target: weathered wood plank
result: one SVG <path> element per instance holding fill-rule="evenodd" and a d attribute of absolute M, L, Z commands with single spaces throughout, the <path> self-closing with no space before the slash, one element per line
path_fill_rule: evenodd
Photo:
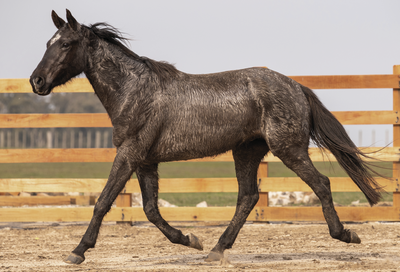
<path fill-rule="evenodd" d="M 6 192 L 11 191 L 14 187 L 14 191 L 25 192 L 91 192 L 101 192 L 105 185 L 107 180 L 105 179 L 64 179 L 50 178 L 46 179 L 41 178 L 37 179 L 0 179 L 0 192 Z M 136 189 L 139 190 L 139 187 Z"/>
<path fill-rule="evenodd" d="M 64 127 L 113 127 L 107 114 L 103 113 L 84 113 L 74 114 L 70 114 L 0 114 L 0 128 L 46 128 L 55 127 L 59 128 Z M 399 113 L 396 111 L 340 111 L 338 112 L 332 112 L 341 123 L 345 125 L 356 124 L 399 124 Z"/>
<path fill-rule="evenodd" d="M 54 162 L 111 162 L 114 160 L 116 153 L 116 148 L 76 148 L 74 149 L 0 149 L 0 163 L 27 163 L 31 162 L 35 163 Z"/>
<path fill-rule="evenodd" d="M 312 89 L 347 89 L 358 88 L 362 89 L 373 88 L 399 88 L 399 79 L 398 75 L 325 75 L 327 76 L 322 75 L 320 76 L 288 76 L 303 85 L 308 87 Z"/>
<path fill-rule="evenodd" d="M 246 220 L 253 221 L 325 221 L 321 207 L 265 207 L 263 208 L 257 207 Z M 389 207 L 336 207 L 335 208 L 341 221 L 363 222 L 368 221 L 400 221 L 400 212 L 399 208 Z"/>
<path fill-rule="evenodd" d="M 398 111 L 335 111 L 337 112 L 332 112 L 335 117 L 344 125 L 367 124 L 399 124 L 399 115 Z"/>
<path fill-rule="evenodd" d="M 132 205 L 132 194 L 128 193 L 120 193 L 117 198 L 116 197 L 115 203 L 117 207 L 131 207 Z"/>
<path fill-rule="evenodd" d="M 259 186 L 260 191 L 263 192 L 289 191 L 290 192 L 298 191 L 307 192 L 312 192 L 311 188 L 299 178 L 295 177 L 276 177 L 272 178 L 261 178 L 261 182 Z M 330 177 L 331 187 L 331 192 L 360 192 L 360 190 L 354 182 L 348 177 Z M 400 189 L 400 186 L 396 180 L 390 180 L 382 178 L 377 178 L 376 181 L 388 192 L 394 192 Z"/>
<path fill-rule="evenodd" d="M 400 109 L 400 86 L 393 88 L 393 110 L 399 113 Z M 393 146 L 400 149 L 400 124 L 398 123 L 393 125 Z M 400 178 L 400 161 L 395 161 L 397 162 L 393 162 L 392 171 L 392 175 L 393 177 L 397 182 Z M 400 194 L 398 189 L 393 195 L 393 205 L 398 208 L 400 208 Z M 400 65 L 394 65 L 393 70 L 393 74 L 400 74 Z"/>
<path fill-rule="evenodd" d="M 113 162 L 116 154 L 116 149 L 112 148 L 77 148 L 75 149 L 0 149 L 0 163 L 34 163 L 57 162 Z M 387 147 L 383 149 L 376 147 L 371 147 L 369 148 L 361 148 L 365 153 L 369 153 L 372 159 L 364 159 L 367 161 L 373 161 L 374 159 L 378 159 L 382 161 L 389 161 L 396 162 L 400 161 L 400 152 L 398 147 Z M 332 154 L 328 152 L 324 153 L 318 148 L 310 148 L 309 150 L 310 158 L 314 161 L 337 161 Z M 233 162 L 232 152 L 228 152 L 215 157 L 209 157 L 198 159 L 188 160 L 194 162 Z M 280 162 L 280 158 L 273 156 L 272 152 L 263 158 L 263 162 Z"/>
<path fill-rule="evenodd" d="M 0 93 L 33 93 L 32 88 L 29 82 L 29 79 L 24 78 L 22 79 L 0 79 Z M 86 78 L 77 78 L 72 80 L 72 81 L 65 85 L 54 88 L 53 92 L 70 92 L 75 93 L 90 92 L 94 92 L 92 87 L 89 82 Z"/>
<path fill-rule="evenodd" d="M 55 197 L 47 196 L 49 197 L 41 196 L 22 197 L 16 196 L 4 196 L 0 197 L 0 206 L 22 206 L 27 205 L 31 206 L 42 205 L 70 205 L 71 203 L 71 197 L 67 196 L 59 196 Z"/>
<path fill-rule="evenodd" d="M 14 192 L 16 191 L 25 192 L 101 192 L 106 183 L 107 179 L 0 179 L 0 192 Z M 165 193 L 207 192 L 238 192 L 237 178 L 174 178 L 172 179 L 160 179 L 159 184 L 159 193 Z M 295 177 L 266 177 L 261 179 L 259 187 L 259 192 L 290 191 L 298 191 L 311 192 L 311 188 L 299 178 Z M 351 179 L 347 177 L 330 177 L 332 192 L 358 192 L 360 191 Z M 398 181 L 394 180 L 389 180 L 381 178 L 377 178 L 377 182 L 384 187 L 387 192 L 397 192 L 400 188 Z M 136 179 L 130 179 L 124 189 L 124 193 L 128 194 L 133 193 L 140 192 L 140 188 Z"/>
<path fill-rule="evenodd" d="M 28 208 L 2 208 L 0 215 L 0 222 L 33 222 L 37 221 L 52 222 L 90 221 L 93 213 L 93 207 L 81 207 L 79 208 L 44 208 L 40 209 Z M 250 221 L 325 221 L 323 216 L 321 207 L 256 207 L 250 214 L 247 220 Z M 165 207 L 160 209 L 162 216 L 168 221 L 230 221 L 235 211 L 235 207 L 210 207 L 206 208 L 188 207 L 183 207 L 169 208 Z M 400 213 L 398 208 L 388 207 L 336 207 L 339 216 L 342 221 L 364 222 L 365 221 L 398 221 L 400 218 Z M 109 213 L 105 217 L 104 221 L 148 221 L 142 209 L 138 207 L 122 208 L 113 207 Z"/>
<path fill-rule="evenodd" d="M 268 172 L 269 165 L 268 167 L 268 162 L 261 162 L 258 169 L 257 174 L 257 182 L 259 194 L 259 199 L 256 205 L 256 207 L 261 206 L 268 206 L 269 204 L 268 191 L 265 191 L 261 190 L 260 186 L 262 178 L 268 178 Z"/>
<path fill-rule="evenodd" d="M 391 74 L 393 75 L 339 75 L 305 76 L 289 76 L 289 77 L 302 84 L 312 89 L 339 89 L 362 88 L 360 89 L 369 88 L 399 88 L 399 79 L 397 75 Z M 31 93 L 32 89 L 29 83 L 29 79 L 0 79 L 0 93 Z M 57 87 L 52 91 L 57 92 L 93 92 L 93 89 L 86 78 L 76 78 L 71 82 L 64 86 Z"/>

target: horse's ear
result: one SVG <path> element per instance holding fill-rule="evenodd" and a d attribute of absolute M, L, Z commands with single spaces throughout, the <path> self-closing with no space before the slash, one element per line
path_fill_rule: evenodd
<path fill-rule="evenodd" d="M 66 11 L 67 15 L 67 19 L 68 23 L 73 30 L 76 31 L 80 29 L 80 25 L 77 21 L 72 15 L 70 11 L 67 9 Z"/>
<path fill-rule="evenodd" d="M 57 29 L 60 29 L 64 24 L 65 26 L 65 21 L 57 15 L 55 11 L 53 9 L 52 12 L 52 18 L 53 22 Z"/>

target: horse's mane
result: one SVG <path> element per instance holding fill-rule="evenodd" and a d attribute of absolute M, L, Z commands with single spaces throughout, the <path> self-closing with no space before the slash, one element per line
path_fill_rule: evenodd
<path fill-rule="evenodd" d="M 120 31 L 116 28 L 106 23 L 103 22 L 90 25 L 87 28 L 91 30 L 97 37 L 120 48 L 125 55 L 143 63 L 154 73 L 158 76 L 161 81 L 165 81 L 172 76 L 177 75 L 179 71 L 175 67 L 175 66 L 166 62 L 162 62 L 153 60 L 146 57 L 140 56 L 135 53 L 126 46 L 127 42 L 129 39 L 124 37 Z"/>

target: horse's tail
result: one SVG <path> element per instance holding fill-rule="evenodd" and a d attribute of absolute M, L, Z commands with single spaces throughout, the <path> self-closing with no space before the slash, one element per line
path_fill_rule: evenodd
<path fill-rule="evenodd" d="M 309 103 L 311 109 L 310 124 L 310 134 L 311 138 L 318 147 L 327 149 L 334 155 L 338 162 L 365 195 L 371 206 L 380 200 L 382 187 L 376 182 L 371 173 L 378 174 L 373 170 L 370 167 L 362 158 L 370 158 L 370 157 L 357 148 L 347 134 L 343 127 L 330 111 L 328 111 L 312 90 L 304 86 L 301 86 L 304 93 Z"/>

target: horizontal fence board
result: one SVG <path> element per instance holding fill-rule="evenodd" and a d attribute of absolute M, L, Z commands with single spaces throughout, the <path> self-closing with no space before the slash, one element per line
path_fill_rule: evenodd
<path fill-rule="evenodd" d="M 51 128 L 53 127 L 58 128 L 81 127 L 112 127 L 111 121 L 109 117 L 106 113 L 81 113 L 77 114 L 69 113 L 67 114 L 0 114 L 0 128 Z M 399 114 L 394 111 L 339 111 L 337 112 L 332 112 L 343 125 L 366 124 L 399 124 Z"/>
<path fill-rule="evenodd" d="M 83 192 L 81 193 L 91 192 L 95 193 L 97 192 L 101 192 L 104 187 L 106 183 L 107 179 L 70 179 L 66 178 L 60 179 L 55 178 L 39 179 L 26 179 L 0 179 L 0 192 L 43 192 L 47 193 L 64 192 Z M 132 190 L 131 192 L 139 191 L 139 187 L 137 190 Z"/>
<path fill-rule="evenodd" d="M 85 148 L 63 149 L 58 149 L 0 149 L 0 163 L 29 163 L 62 162 L 113 162 L 116 154 L 116 148 Z"/>
<path fill-rule="evenodd" d="M 357 88 L 361 89 L 374 88 L 399 88 L 399 79 L 398 75 L 325 75 L 327 76 L 322 75 L 320 76 L 289 76 L 289 77 L 303 85 L 308 87 L 312 89 L 348 89 Z"/>
<path fill-rule="evenodd" d="M 250 221 L 325 221 L 321 207 L 258 207 L 253 210 L 251 215 L 246 219 Z M 368 221 L 399 221 L 400 217 L 400 212 L 399 208 L 393 207 L 334 207 L 341 221 L 363 222 Z"/>
<path fill-rule="evenodd" d="M 39 209 L 29 208 L 2 208 L 0 215 L 0 222 L 36 222 L 40 221 L 49 222 L 59 222 L 90 221 L 93 213 L 93 207 L 81 207 L 77 208 L 43 208 Z M 252 211 L 247 219 L 249 221 L 325 221 L 323 216 L 321 207 L 257 207 Z M 234 215 L 235 207 L 209 207 L 205 208 L 191 207 L 161 207 L 160 212 L 166 221 L 230 221 Z M 336 207 L 337 213 L 342 221 L 364 222 L 367 221 L 398 221 L 400 218 L 400 212 L 398 208 L 392 207 Z M 106 221 L 148 221 L 141 207 L 131 207 L 121 208 L 113 207 L 103 220 Z"/>
<path fill-rule="evenodd" d="M 0 179 L 0 192 L 94 192 L 101 192 L 105 185 L 107 179 L 65 179 Z M 172 179 L 160 179 L 159 184 L 159 193 L 165 193 L 207 192 L 238 192 L 237 178 L 174 178 Z M 311 188 L 299 178 L 295 177 L 268 177 L 260 179 L 259 192 L 289 191 L 296 191 L 311 192 Z M 350 178 L 346 177 L 330 177 L 332 192 L 359 192 L 360 190 Z M 377 177 L 376 181 L 388 192 L 395 192 L 399 191 L 400 187 L 397 180 L 389 180 Z M 140 188 L 137 179 L 131 179 L 124 188 L 123 193 L 133 193 L 140 192 Z"/>
<path fill-rule="evenodd" d="M 29 196 L 25 197 L 15 196 L 0 196 L 0 206 L 22 206 L 27 205 L 31 206 L 40 205 L 70 205 L 71 203 L 71 197 L 67 196 L 59 196 L 55 197 L 49 196 Z"/>
<path fill-rule="evenodd" d="M 28 79 L 22 78 L 24 79 L 0 79 L 0 93 L 33 93 L 32 88 L 30 84 Z M 53 92 L 62 92 L 77 93 L 81 93 L 94 92 L 92 87 L 89 82 L 86 78 L 75 78 L 70 82 L 63 86 L 60 86 L 53 89 Z"/>
<path fill-rule="evenodd" d="M 346 125 L 379 124 L 399 124 L 399 115 L 397 111 L 335 111 L 337 112 L 332 112 L 336 118 L 340 121 L 342 125 Z"/>
<path fill-rule="evenodd" d="M 308 192 L 312 192 L 312 189 L 304 182 L 300 178 L 296 177 L 273 177 L 269 178 L 260 178 L 261 182 L 259 186 L 259 192 L 268 192 L 285 191 L 292 192 L 297 191 Z M 354 182 L 348 177 L 330 177 L 331 189 L 332 192 L 360 192 L 360 190 Z M 396 180 L 392 180 L 381 178 L 376 178 L 376 181 L 383 187 L 385 191 L 390 192 L 395 192 L 399 190 L 400 186 Z"/>
<path fill-rule="evenodd" d="M 75 148 L 73 149 L 0 149 L 0 163 L 35 163 L 58 162 L 113 162 L 116 154 L 116 148 Z M 373 161 L 374 159 L 378 159 L 382 161 L 390 161 L 395 162 L 400 161 L 400 154 L 399 147 L 387 147 L 383 149 L 376 147 L 372 147 L 368 148 L 362 148 L 362 152 L 369 153 L 372 159 L 368 158 L 364 159 L 367 161 Z M 336 160 L 330 152 L 324 153 L 319 148 L 309 148 L 310 158 L 314 161 L 334 161 Z M 188 160 L 194 162 L 233 162 L 232 152 L 228 152 L 215 157 L 209 157 L 198 159 Z M 280 162 L 279 158 L 272 155 L 272 153 L 268 153 L 268 155 L 264 157 L 263 161 L 268 162 Z"/>
<path fill-rule="evenodd" d="M 289 77 L 302 84 L 312 89 L 345 89 L 358 88 L 362 89 L 369 88 L 399 88 L 399 76 L 390 74 L 388 75 L 333 75 L 311 76 L 289 76 Z M 0 79 L 0 93 L 32 93 L 32 87 L 30 86 L 29 79 Z M 86 78 L 76 78 L 66 85 L 57 87 L 52 91 L 56 92 L 94 92 L 92 87 Z"/>

